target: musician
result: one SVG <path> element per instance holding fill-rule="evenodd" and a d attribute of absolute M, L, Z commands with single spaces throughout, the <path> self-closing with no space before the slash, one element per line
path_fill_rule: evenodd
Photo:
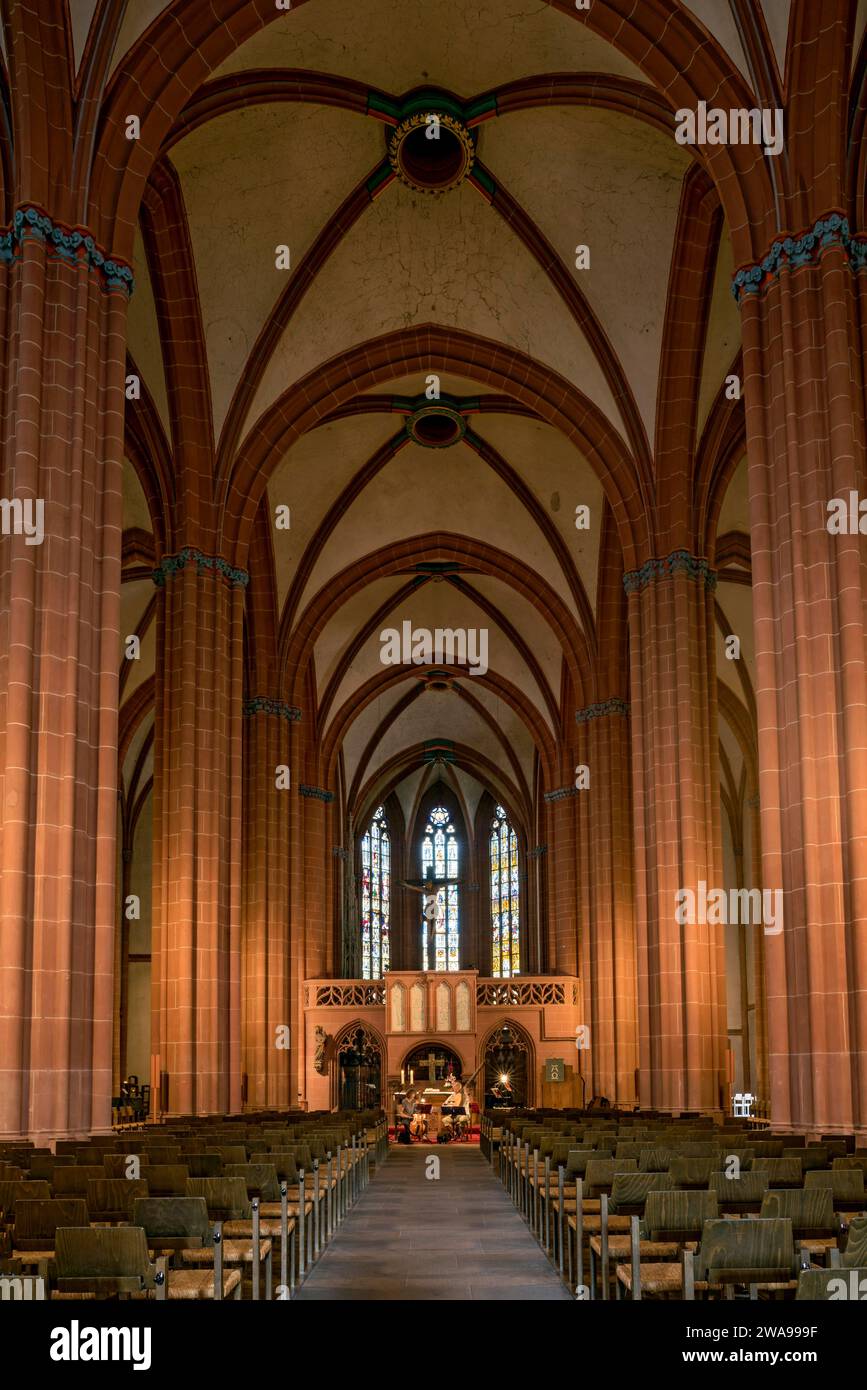
<path fill-rule="evenodd" d="M 399 1102 L 397 1114 L 398 1142 L 406 1144 L 411 1142 L 411 1123 L 415 1111 L 416 1091 L 412 1088 L 407 1091 Z"/>

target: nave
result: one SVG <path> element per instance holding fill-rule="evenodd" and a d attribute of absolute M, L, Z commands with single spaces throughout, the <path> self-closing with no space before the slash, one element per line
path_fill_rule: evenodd
<path fill-rule="evenodd" d="M 570 1301 L 568 1291 L 537 1244 L 476 1145 L 448 1145 L 436 1151 L 426 1146 L 391 1146 L 385 1167 L 379 1170 L 298 1293 L 297 1300 L 473 1300 Z"/>

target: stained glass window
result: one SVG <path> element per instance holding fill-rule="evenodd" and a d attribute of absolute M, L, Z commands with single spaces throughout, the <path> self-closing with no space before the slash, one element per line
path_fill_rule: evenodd
<path fill-rule="evenodd" d="M 492 976 L 502 978 L 509 978 L 520 973 L 520 899 L 517 837 L 502 806 L 497 806 L 492 824 L 490 843 L 491 874 L 492 948 Z"/>
<path fill-rule="evenodd" d="M 362 892 L 362 974 L 365 979 L 380 979 L 389 966 L 390 872 L 390 841 L 384 809 L 381 805 L 375 812 L 370 825 L 361 842 Z"/>
<path fill-rule="evenodd" d="M 446 882 L 423 900 L 422 921 L 422 968 L 426 971 L 457 971 L 460 967 L 459 900 L 457 882 Z M 433 809 L 426 825 L 421 854 L 422 877 L 437 880 L 457 880 L 459 860 L 458 844 L 453 823 L 446 808 L 439 806 Z"/>

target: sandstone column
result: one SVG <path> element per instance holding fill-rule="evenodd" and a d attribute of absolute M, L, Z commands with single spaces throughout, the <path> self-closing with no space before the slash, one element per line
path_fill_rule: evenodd
<path fill-rule="evenodd" d="M 79 230 L 58 224 L 41 209 L 28 204 L 16 212 L 12 229 L 0 238 L 0 319 L 3 325 L 4 418 L 0 494 L 11 506 L 44 504 L 44 540 L 30 545 L 12 509 L 0 540 L 0 1138 L 31 1136 L 37 1141 L 109 1128 L 111 1117 L 113 952 L 116 924 L 117 698 L 126 301 L 133 278 L 128 268 L 110 260 Z"/>
<path fill-rule="evenodd" d="M 704 561 L 678 550 L 664 559 L 653 559 L 623 577 L 628 597 L 631 670 L 631 726 L 634 810 L 640 1092 L 640 1104 L 668 1110 L 719 1109 L 724 1072 L 725 1036 L 722 927 L 698 921 L 681 924 L 676 920 L 678 890 L 721 886 L 713 627 L 713 577 Z"/>
<path fill-rule="evenodd" d="M 168 1077 L 165 1110 L 168 1114 L 204 1114 L 241 1107 L 241 859 L 243 616 L 246 574 L 217 557 L 189 548 L 163 559 L 155 574 L 158 590 L 155 742 L 154 763 L 153 1002 L 152 1085 L 159 1087 L 161 1074 Z"/>
<path fill-rule="evenodd" d="M 863 345 L 867 299 L 867 242 L 852 237 L 841 215 L 820 217 L 803 235 L 775 243 L 762 263 L 737 275 L 734 288 L 742 307 L 756 650 L 763 887 L 783 891 L 784 931 L 765 938 L 771 1114 L 775 1127 L 867 1132 L 867 838 L 867 670 L 865 666 L 865 620 L 867 616 L 867 549 L 861 533 L 829 534 L 829 501 L 867 495 Z"/>

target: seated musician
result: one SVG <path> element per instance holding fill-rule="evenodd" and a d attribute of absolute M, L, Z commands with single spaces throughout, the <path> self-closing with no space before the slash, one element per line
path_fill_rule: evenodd
<path fill-rule="evenodd" d="M 401 1142 L 409 1142 L 411 1121 L 415 1112 L 416 1100 L 416 1091 L 411 1087 L 399 1102 L 397 1119 L 399 1127 L 405 1136 Z"/>

